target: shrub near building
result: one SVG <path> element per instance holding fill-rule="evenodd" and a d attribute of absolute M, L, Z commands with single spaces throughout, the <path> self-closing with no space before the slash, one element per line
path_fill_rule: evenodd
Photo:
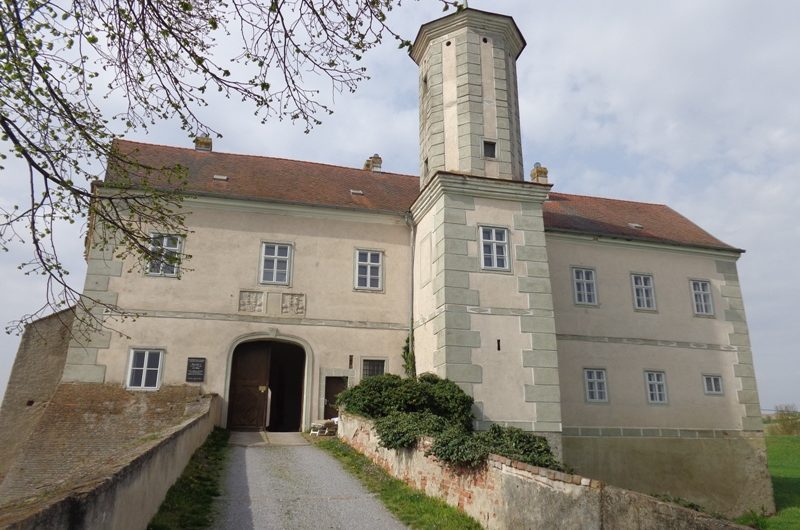
<path fill-rule="evenodd" d="M 375 427 L 382 446 L 391 449 L 413 448 L 419 436 L 430 436 L 435 440 L 427 453 L 452 466 L 475 467 L 484 464 L 490 452 L 537 466 L 560 470 L 564 468 L 553 454 L 546 439 L 532 435 L 516 428 L 494 425 L 486 432 L 474 432 L 472 411 L 473 399 L 454 383 L 431 374 L 425 374 L 417 378 L 403 379 L 395 375 L 383 375 L 364 379 L 360 384 L 345 391 L 338 397 L 338 402 L 347 412 L 364 416 L 375 420 Z"/>

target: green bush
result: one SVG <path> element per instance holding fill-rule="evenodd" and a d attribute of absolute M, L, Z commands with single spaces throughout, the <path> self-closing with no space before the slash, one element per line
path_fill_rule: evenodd
<path fill-rule="evenodd" d="M 395 389 L 404 382 L 398 375 L 387 374 L 362 379 L 359 384 L 340 393 L 337 399 L 337 404 L 348 412 L 376 419 L 398 410 L 395 406 Z"/>
<path fill-rule="evenodd" d="M 477 433 L 482 442 L 487 448 L 489 452 L 533 465 L 558 470 L 563 470 L 562 466 L 554 456 L 547 440 L 543 437 L 530 434 L 517 428 L 492 425 L 488 431 Z"/>
<path fill-rule="evenodd" d="M 398 449 L 414 447 L 419 436 L 434 436 L 440 433 L 446 426 L 446 420 L 439 416 L 426 412 L 393 412 L 388 415 L 376 420 L 375 427 L 380 439 L 380 445 L 390 449 Z"/>
<path fill-rule="evenodd" d="M 428 410 L 434 414 L 441 416 L 462 427 L 466 430 L 471 430 L 473 418 L 472 407 L 474 400 L 452 381 L 440 378 L 433 374 L 423 374 L 418 378 L 419 384 L 425 388 L 430 398 Z"/>
<path fill-rule="evenodd" d="M 458 426 L 450 426 L 435 437 L 432 447 L 426 453 L 452 466 L 473 468 L 484 464 L 490 451 L 480 438 L 473 433 L 465 430 Z"/>

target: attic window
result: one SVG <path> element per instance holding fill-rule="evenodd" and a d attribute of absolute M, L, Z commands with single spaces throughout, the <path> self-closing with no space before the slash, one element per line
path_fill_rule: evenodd
<path fill-rule="evenodd" d="M 361 190 L 351 189 L 350 190 L 351 195 L 356 195 L 363 196 L 364 194 L 365 193 Z"/>
<path fill-rule="evenodd" d="M 644 228 L 642 224 L 636 223 L 630 222 L 632 223 L 628 223 L 628 226 L 632 229 L 641 230 Z"/>
<path fill-rule="evenodd" d="M 213 174 L 213 180 L 222 181 L 228 181 L 229 179 L 229 177 L 225 175 L 219 175 L 215 174 L 214 176 Z"/>
<path fill-rule="evenodd" d="M 490 141 L 484 141 L 483 144 L 484 148 L 483 149 L 484 158 L 492 159 L 496 158 L 496 142 Z"/>

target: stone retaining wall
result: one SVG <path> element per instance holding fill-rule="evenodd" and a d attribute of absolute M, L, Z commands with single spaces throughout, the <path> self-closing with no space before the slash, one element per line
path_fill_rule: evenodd
<path fill-rule="evenodd" d="M 431 496 L 440 498 L 464 511 L 489 529 L 566 528 L 598 529 L 607 528 L 644 529 L 719 529 L 744 527 L 638 493 L 611 486 L 599 481 L 533 466 L 491 454 L 487 466 L 475 471 L 455 470 L 424 454 L 431 441 L 422 439 L 418 448 L 398 451 L 381 448 L 371 421 L 351 415 L 341 415 L 338 436 L 399 479 Z"/>

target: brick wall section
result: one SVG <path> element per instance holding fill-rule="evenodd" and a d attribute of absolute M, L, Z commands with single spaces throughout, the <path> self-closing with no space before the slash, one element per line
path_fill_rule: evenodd
<path fill-rule="evenodd" d="M 0 411 L 0 484 L 44 411 L 60 380 L 65 361 L 69 334 L 74 316 L 72 309 L 67 309 L 40 319 L 27 325 L 19 346 Z"/>
<path fill-rule="evenodd" d="M 463 510 L 489 529 L 524 528 L 573 528 L 592 529 L 613 528 L 640 529 L 695 529 L 706 530 L 744 527 L 644 495 L 608 485 L 588 478 L 536 467 L 491 454 L 487 466 L 475 471 L 455 470 L 424 454 L 431 441 L 422 439 L 418 448 L 401 451 L 389 450 L 378 446 L 378 438 L 369 420 L 349 415 L 342 415 L 339 426 L 339 437 L 392 474 L 413 487 Z"/>
<path fill-rule="evenodd" d="M 0 513 L 14 505 L 31 502 L 34 497 L 38 503 L 104 480 L 125 464 L 160 441 L 164 436 L 186 421 L 198 415 L 207 405 L 208 398 L 200 395 L 198 387 L 180 386 L 166 386 L 155 392 L 131 392 L 118 385 L 93 383 L 61 383 L 57 389 L 14 464 L 10 468 L 0 488 Z"/>

